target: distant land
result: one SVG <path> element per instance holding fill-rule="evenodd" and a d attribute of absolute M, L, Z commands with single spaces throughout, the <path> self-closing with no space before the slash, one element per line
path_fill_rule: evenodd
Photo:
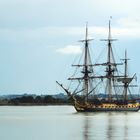
<path fill-rule="evenodd" d="M 68 97 L 68 96 L 63 93 L 61 93 L 53 95 L 40 95 L 32 94 L 28 94 L 24 93 L 26 94 L 16 95 L 17 94 L 9 95 L 0 95 L 0 103 L 1 107 L 3 105 L 26 105 L 24 106 L 33 105 L 71 105 L 71 101 Z M 107 98 L 107 95 L 106 94 L 100 93 L 97 98 L 101 100 Z M 134 94 L 133 97 L 133 98 L 138 100 L 139 102 L 140 100 L 140 98 L 138 94 Z M 129 95 L 130 97 L 133 95 Z M 90 98 L 92 99 L 92 95 Z"/>
<path fill-rule="evenodd" d="M 64 104 L 70 104 L 70 102 L 66 94 L 65 96 L 63 93 L 58 93 L 60 94 L 52 95 L 39 95 L 31 94 L 27 94 L 15 95 L 17 94 L 9 95 L 0 95 L 0 105 L 49 105 L 54 104 L 52 105 L 58 104 L 56 105 L 61 104 L 59 105 Z"/>

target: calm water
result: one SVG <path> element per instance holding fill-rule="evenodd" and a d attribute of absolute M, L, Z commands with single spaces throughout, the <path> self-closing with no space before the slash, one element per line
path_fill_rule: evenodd
<path fill-rule="evenodd" d="M 0 140 L 140 140 L 140 112 L 128 113 L 90 113 L 77 113 L 72 106 L 44 106 L 22 107 L 13 107 L 2 106 L 0 109 Z"/>

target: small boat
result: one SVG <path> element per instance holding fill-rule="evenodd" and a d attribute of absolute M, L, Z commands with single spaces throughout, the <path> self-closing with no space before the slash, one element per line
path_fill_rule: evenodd
<path fill-rule="evenodd" d="M 106 61 L 102 63 L 92 63 L 91 56 L 90 48 L 89 47 L 89 43 L 92 39 L 88 39 L 88 28 L 86 25 L 86 32 L 85 39 L 80 42 L 83 42 L 84 44 L 83 52 L 82 57 L 83 55 L 82 63 L 79 60 L 79 64 L 71 66 L 76 67 L 76 71 L 75 74 L 79 75 L 76 77 L 73 73 L 73 76 L 67 79 L 72 83 L 74 83 L 75 88 L 73 90 L 69 88 L 69 89 L 64 87 L 63 85 L 56 81 L 59 86 L 66 92 L 70 99 L 72 103 L 72 104 L 78 112 L 95 112 L 99 111 L 103 112 L 110 111 L 132 111 L 134 112 L 139 111 L 140 107 L 139 109 L 140 104 L 134 99 L 130 89 L 131 87 L 135 88 L 137 86 L 132 84 L 136 78 L 136 74 L 135 73 L 132 77 L 128 75 L 128 64 L 127 51 L 125 51 L 125 56 L 121 63 L 116 63 L 112 45 L 112 42 L 116 40 L 111 37 L 111 23 L 109 19 L 109 31 L 108 38 L 103 40 L 103 41 L 107 41 L 107 53 L 102 55 L 107 56 L 107 57 Z M 102 67 L 101 71 L 98 70 Z M 119 67 L 122 66 L 121 70 Z"/>

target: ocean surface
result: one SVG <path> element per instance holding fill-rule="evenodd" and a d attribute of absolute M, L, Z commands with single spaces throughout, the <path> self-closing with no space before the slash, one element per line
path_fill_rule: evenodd
<path fill-rule="evenodd" d="M 28 106 L 0 106 L 0 140 L 140 140 L 140 112 L 131 112 L 127 113 L 123 112 L 115 112 L 93 113 L 77 113 L 72 106 Z"/>

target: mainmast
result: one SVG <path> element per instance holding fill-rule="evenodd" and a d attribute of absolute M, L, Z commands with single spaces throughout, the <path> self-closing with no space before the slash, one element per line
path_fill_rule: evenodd
<path fill-rule="evenodd" d="M 112 99 L 112 82 L 114 77 L 114 73 L 115 69 L 114 71 L 114 66 L 118 64 L 114 62 L 112 62 L 114 58 L 112 48 L 112 41 L 114 41 L 117 39 L 112 39 L 111 36 L 111 27 L 110 23 L 111 25 L 111 20 L 109 20 L 109 28 L 108 39 L 104 39 L 103 41 L 107 41 L 108 42 L 107 46 L 108 44 L 108 53 L 107 57 L 106 70 L 107 85 L 108 100 L 110 103 Z M 112 65 L 113 64 L 115 65 Z"/>
<path fill-rule="evenodd" d="M 108 85 L 108 98 L 110 102 L 112 98 L 112 87 L 111 83 L 112 79 L 112 71 L 110 63 L 111 65 L 111 52 L 112 46 L 111 42 L 112 44 L 111 39 L 111 34 L 110 23 L 110 19 L 109 22 L 109 29 L 108 42 L 108 62 L 107 60 L 108 64 L 107 69 L 106 73 L 107 71 Z"/>

